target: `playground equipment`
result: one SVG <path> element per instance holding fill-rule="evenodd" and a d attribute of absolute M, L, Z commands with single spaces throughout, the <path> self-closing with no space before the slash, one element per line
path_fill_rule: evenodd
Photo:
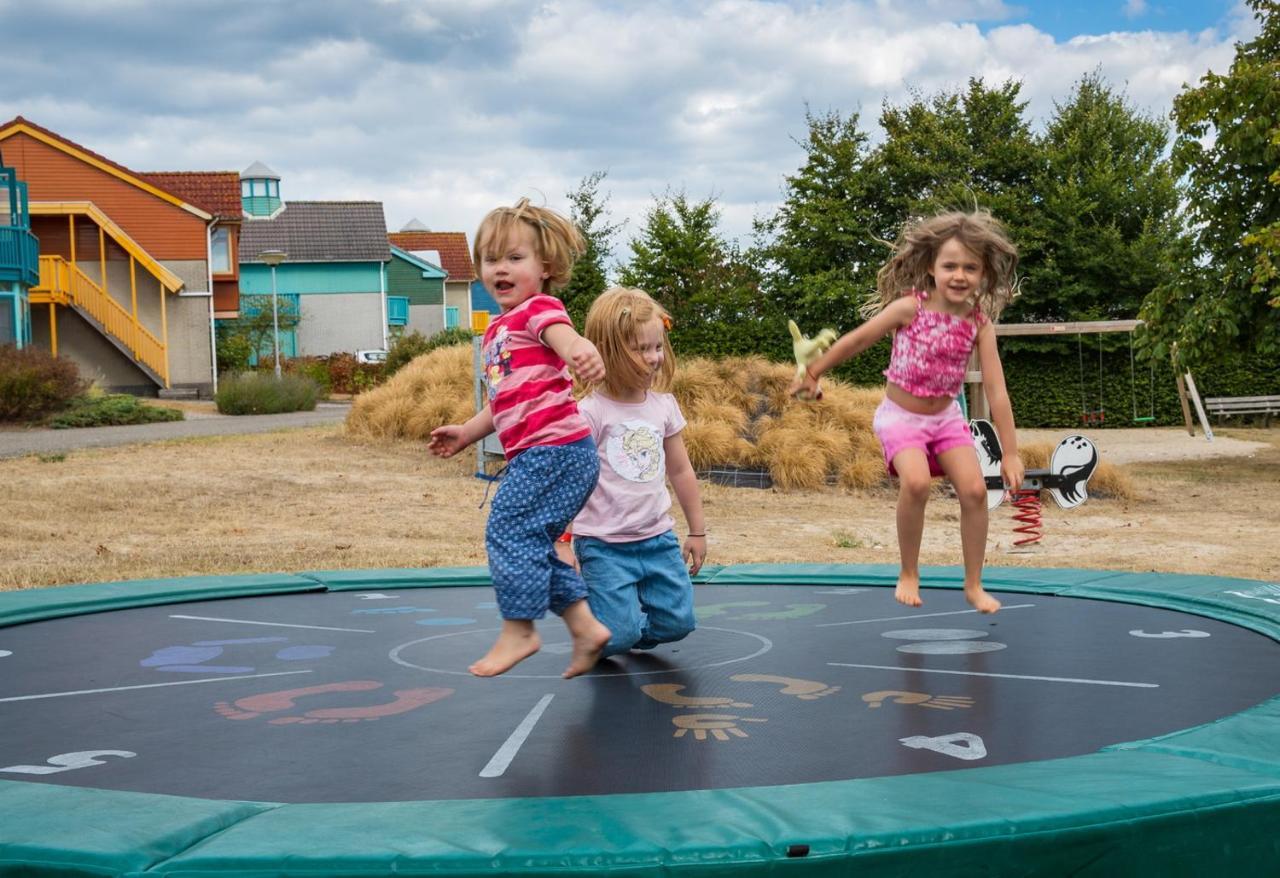
<path fill-rule="evenodd" d="M 1098 452 L 1092 441 L 1082 435 L 1071 435 L 1061 440 L 1051 456 L 1050 466 L 1046 469 L 1030 469 L 1025 472 L 1022 484 L 1006 489 L 1001 476 L 1002 451 L 996 431 L 989 421 L 982 419 L 970 420 L 970 428 L 987 488 L 988 509 L 996 509 L 1008 494 L 1014 507 L 1015 533 L 1023 535 L 1014 542 L 1015 548 L 1023 548 L 1039 542 L 1043 535 L 1040 492 L 1046 489 L 1061 509 L 1071 509 L 1087 501 L 1087 482 L 1097 467 L 1099 460 Z"/>

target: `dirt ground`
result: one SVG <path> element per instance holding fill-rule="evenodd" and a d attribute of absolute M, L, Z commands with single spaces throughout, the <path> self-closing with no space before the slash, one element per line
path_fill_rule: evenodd
<path fill-rule="evenodd" d="M 484 481 L 472 477 L 474 457 L 468 453 L 448 462 L 432 459 L 419 444 L 358 445 L 344 436 L 340 426 L 277 433 L 197 439 L 0 460 L 0 591 L 73 583 L 225 573 L 286 572 L 321 569 L 483 565 Z M 1221 430 L 1213 443 L 1174 429 L 1106 430 L 1091 434 L 1105 460 L 1122 465 L 1138 492 L 1129 502 L 1097 497 L 1075 510 L 1063 511 L 1045 502 L 1043 541 L 1030 552 L 1014 553 L 1010 507 L 993 512 L 987 564 L 998 566 L 1063 566 L 1280 579 L 1280 429 Z M 796 492 L 725 487 L 703 482 L 711 563 L 779 562 L 896 563 L 893 490 Z M 929 506 L 921 561 L 927 564 L 959 564 L 958 508 L 940 491 Z M 1020 442 L 1057 442 L 1063 432 L 1022 431 Z"/>

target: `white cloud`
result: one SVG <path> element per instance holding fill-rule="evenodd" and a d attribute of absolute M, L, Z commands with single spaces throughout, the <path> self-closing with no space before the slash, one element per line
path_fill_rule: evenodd
<path fill-rule="evenodd" d="M 1126 18 L 1133 19 L 1141 17 L 1147 13 L 1148 7 L 1146 0 L 1126 0 L 1122 9 L 1122 13 Z"/>
<path fill-rule="evenodd" d="M 0 0 L 10 38 L 7 88 L 0 98 L 0 118 L 20 114 L 136 169 L 242 169 L 257 159 L 280 171 L 285 199 L 380 199 L 393 230 L 415 215 L 434 229 L 472 231 L 485 210 L 528 193 L 564 209 L 566 192 L 588 174 L 603 169 L 615 221 L 628 220 L 633 235 L 655 196 L 672 189 L 720 199 L 726 232 L 745 237 L 753 217 L 776 206 L 783 177 L 799 169 L 805 110 L 859 112 L 862 127 L 877 138 L 881 104 L 963 87 L 970 77 L 1021 81 L 1030 120 L 1040 125 L 1083 75 L 1097 70 L 1135 105 L 1163 118 L 1182 84 L 1230 64 L 1233 40 L 1257 31 L 1242 1 L 1222 28 L 1193 33 L 1144 30 L 1058 40 L 1026 23 L 1018 7 L 996 0 L 797 2 L 728 0 L 696 5 L 664 0 L 643 4 L 555 0 L 537 5 L 508 0 L 461 4 L 447 0 L 387 0 L 365 7 L 332 0 L 265 4 L 251 0 L 197 0 L 184 4 L 130 0 L 130 26 L 115 26 L 101 3 L 52 0 L 40 5 Z M 76 69 L 51 63 L 43 48 L 56 40 L 60 53 L 80 59 Z M 1142 0 L 1128 0 L 1128 11 L 1141 12 Z"/>

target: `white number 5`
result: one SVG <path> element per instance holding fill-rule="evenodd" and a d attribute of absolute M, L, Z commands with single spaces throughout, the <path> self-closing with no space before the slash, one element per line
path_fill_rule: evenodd
<path fill-rule="evenodd" d="M 118 750 L 95 750 L 93 751 L 81 751 L 57 755 L 47 759 L 48 765 L 14 765 L 0 768 L 0 772 L 35 775 L 45 775 L 105 764 L 99 757 L 106 756 L 114 756 L 122 758 L 131 758 L 137 756 L 134 752 Z"/>

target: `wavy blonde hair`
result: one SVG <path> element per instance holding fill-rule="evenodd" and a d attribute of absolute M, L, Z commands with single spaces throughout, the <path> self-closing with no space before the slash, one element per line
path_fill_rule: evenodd
<path fill-rule="evenodd" d="M 575 224 L 569 219 L 549 208 L 532 205 L 527 198 L 521 198 L 514 206 L 496 208 L 488 213 L 480 223 L 475 236 L 472 255 L 478 272 L 486 256 L 493 258 L 499 257 L 514 231 L 522 224 L 532 229 L 538 256 L 543 263 L 549 276 L 543 283 L 544 294 L 563 288 L 569 281 L 574 263 L 586 250 L 585 240 Z"/>
<path fill-rule="evenodd" d="M 893 254 L 877 274 L 877 288 L 859 310 L 864 317 L 870 317 L 893 301 L 913 290 L 933 291 L 934 283 L 931 273 L 938 251 L 948 240 L 955 239 L 980 258 L 983 268 L 982 281 L 973 305 L 994 321 L 1016 295 L 1018 282 L 1016 274 L 1018 255 L 1002 224 L 987 211 L 978 210 L 972 212 L 954 211 L 908 222 L 893 245 Z"/>
<path fill-rule="evenodd" d="M 639 289 L 613 286 L 600 295 L 592 304 L 585 318 L 583 333 L 599 350 L 605 366 L 606 376 L 602 383 L 606 393 L 617 396 L 647 386 L 650 372 L 642 357 L 632 349 L 640 328 L 657 319 L 663 328 L 664 361 L 653 383 L 655 390 L 666 391 L 670 387 L 675 371 L 675 358 L 668 334 L 671 324 L 669 313 L 647 293 Z"/>

